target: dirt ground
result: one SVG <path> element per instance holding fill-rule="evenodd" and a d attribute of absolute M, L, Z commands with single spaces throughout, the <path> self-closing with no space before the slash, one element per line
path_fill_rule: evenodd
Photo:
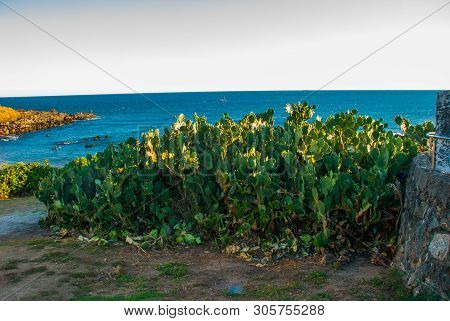
<path fill-rule="evenodd" d="M 82 242 L 74 238 L 58 239 L 41 230 L 32 234 L 23 234 L 7 239 L 0 240 L 0 300 L 7 300 L 407 300 L 412 298 L 409 292 L 402 285 L 400 272 L 371 264 L 368 258 L 357 257 L 345 264 L 320 264 L 320 258 L 286 259 L 260 266 L 235 256 L 225 254 L 211 246 L 207 245 L 160 250 L 152 250 L 145 254 L 141 253 L 135 248 L 129 245 L 119 243 L 105 246 Z"/>

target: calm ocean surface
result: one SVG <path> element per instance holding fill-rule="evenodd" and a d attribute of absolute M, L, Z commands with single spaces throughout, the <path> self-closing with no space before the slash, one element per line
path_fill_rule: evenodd
<path fill-rule="evenodd" d="M 47 130 L 30 133 L 7 139 L 0 139 L 0 162 L 35 161 L 47 160 L 53 165 L 62 165 L 76 157 L 94 153 L 103 150 L 109 142 L 120 142 L 129 137 L 138 137 L 140 133 L 153 128 L 163 128 L 171 124 L 174 118 L 138 94 L 122 94 L 120 95 L 97 95 L 11 98 L 0 98 L 0 105 L 26 109 L 47 110 L 54 108 L 59 111 L 71 113 L 85 111 L 94 113 L 100 117 L 94 120 L 77 122 Z M 435 119 L 436 91 L 320 91 L 308 97 L 307 102 L 317 105 L 316 114 L 324 118 L 331 114 L 355 108 L 362 114 L 383 119 L 388 122 L 392 129 L 396 128 L 392 118 L 399 114 L 408 118 L 414 123 Z M 285 117 L 284 107 L 285 103 L 302 101 L 313 92 L 307 91 L 266 91 L 262 92 L 217 92 L 144 94 L 173 114 L 183 113 L 191 119 L 194 112 L 207 117 L 209 121 L 216 121 L 226 111 L 236 120 L 248 112 L 261 112 L 269 108 L 275 108 L 276 123 L 281 123 Z M 92 138 L 99 135 L 108 137 L 96 141 Z"/>

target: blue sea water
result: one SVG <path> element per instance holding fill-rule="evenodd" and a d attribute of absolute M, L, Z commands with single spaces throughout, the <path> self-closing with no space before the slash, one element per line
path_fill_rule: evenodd
<path fill-rule="evenodd" d="M 214 122 L 225 112 L 236 120 L 248 112 L 261 112 L 274 107 L 276 123 L 282 123 L 286 116 L 284 109 L 286 103 L 302 101 L 307 97 L 307 102 L 317 105 L 316 114 L 325 118 L 331 114 L 356 108 L 362 114 L 384 119 L 392 129 L 396 128 L 393 119 L 398 113 L 416 123 L 429 120 L 434 120 L 435 116 L 436 91 L 320 91 L 314 93 L 310 91 L 259 91 L 257 92 L 207 92 L 185 93 L 158 93 L 145 95 L 169 112 L 163 111 L 139 94 L 94 95 L 38 97 L 0 98 L 0 105 L 24 109 L 47 110 L 54 108 L 62 112 L 72 113 L 79 112 L 92 112 L 99 116 L 96 120 L 82 121 L 50 129 L 21 135 L 17 137 L 0 139 L 0 162 L 37 161 L 48 160 L 52 165 L 60 166 L 75 158 L 103 150 L 109 142 L 119 142 L 131 137 L 139 137 L 141 133 L 153 128 L 164 128 L 172 123 L 175 115 L 182 113 L 191 118 L 195 112 L 200 115 L 207 116 L 208 120 Z M 93 140 L 94 136 L 104 136 L 99 140 Z"/>

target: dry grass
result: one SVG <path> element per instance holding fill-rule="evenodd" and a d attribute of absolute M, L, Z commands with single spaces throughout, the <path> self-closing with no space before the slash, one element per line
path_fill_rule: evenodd
<path fill-rule="evenodd" d="M 8 107 L 0 106 L 0 123 L 10 122 L 18 120 L 20 118 L 21 114 L 13 109 Z"/>

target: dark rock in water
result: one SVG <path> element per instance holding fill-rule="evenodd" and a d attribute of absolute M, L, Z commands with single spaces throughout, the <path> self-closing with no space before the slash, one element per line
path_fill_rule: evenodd
<path fill-rule="evenodd" d="M 110 137 L 107 135 L 100 136 L 102 135 L 96 135 L 98 136 L 83 138 L 78 140 L 68 141 L 64 141 L 56 142 L 55 145 L 62 146 L 67 145 L 82 144 L 84 143 L 85 144 L 85 148 L 89 148 L 95 146 L 95 144 L 88 143 L 91 141 L 97 141 L 106 140 Z"/>
<path fill-rule="evenodd" d="M 94 137 L 92 137 L 92 140 L 96 141 L 105 140 L 109 138 L 109 136 L 107 135 L 98 135 Z"/>
<path fill-rule="evenodd" d="M 21 110 L 15 110 L 11 108 L 0 106 L 0 136 L 17 135 L 29 132 L 46 129 L 66 124 L 74 123 L 74 121 L 81 120 L 92 119 L 97 116 L 92 113 L 84 113 L 82 112 L 73 114 L 61 113 L 55 110 L 47 111 Z"/>

